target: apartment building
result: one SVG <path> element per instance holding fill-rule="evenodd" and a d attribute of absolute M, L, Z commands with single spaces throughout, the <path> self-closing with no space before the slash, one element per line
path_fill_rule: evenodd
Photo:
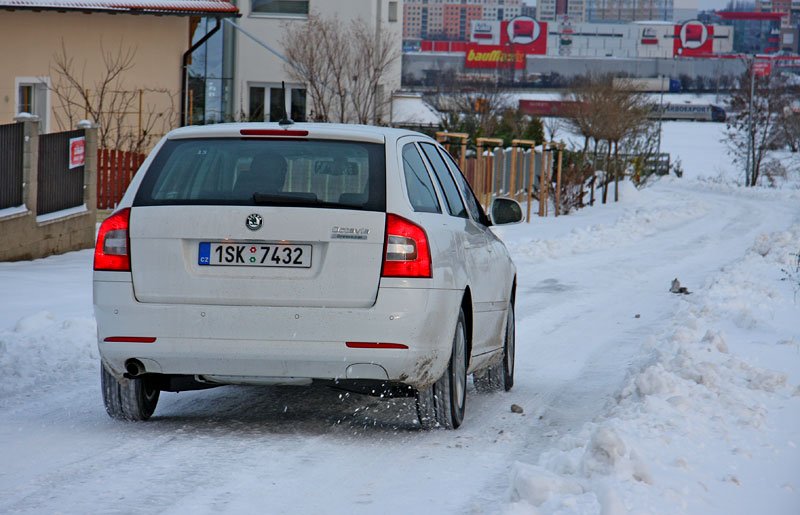
<path fill-rule="evenodd" d="M 536 8 L 536 19 L 540 21 L 560 21 L 567 18 L 572 22 L 580 23 L 586 21 L 586 0 L 538 0 Z"/>
<path fill-rule="evenodd" d="M 493 21 L 502 20 L 509 20 L 522 14 L 522 0 L 405 0 L 403 6 L 403 39 L 409 40 L 420 39 L 436 39 L 465 41 L 469 39 L 471 26 L 473 21 L 487 20 Z"/>
<path fill-rule="evenodd" d="M 674 0 L 586 0 L 586 22 L 621 22 L 644 21 L 674 21 Z"/>

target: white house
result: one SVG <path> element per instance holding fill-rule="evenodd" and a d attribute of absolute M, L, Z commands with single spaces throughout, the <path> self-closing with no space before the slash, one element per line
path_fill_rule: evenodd
<path fill-rule="evenodd" d="M 286 27 L 307 22 L 309 14 L 335 18 L 346 27 L 351 21 L 360 18 L 376 31 L 391 31 L 396 34 L 397 53 L 398 57 L 386 75 L 380 88 L 386 100 L 400 88 L 401 74 L 402 0 L 242 0 L 238 6 L 242 17 L 235 21 L 237 27 L 226 40 L 232 43 L 233 51 L 226 53 L 234 59 L 230 96 L 234 117 L 255 120 L 259 119 L 276 121 L 282 112 L 280 105 L 280 89 L 282 80 L 286 82 L 287 103 L 291 103 L 291 114 L 293 118 L 301 119 L 309 114 L 310 105 L 306 91 L 307 85 L 293 82 L 289 76 L 283 43 Z M 378 113 L 378 118 L 388 121 L 390 112 Z"/>

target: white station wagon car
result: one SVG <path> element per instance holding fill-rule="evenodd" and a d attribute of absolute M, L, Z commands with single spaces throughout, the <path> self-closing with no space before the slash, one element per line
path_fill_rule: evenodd
<path fill-rule="evenodd" d="M 422 427 L 458 428 L 464 417 L 468 373 L 478 389 L 510 389 L 513 383 L 515 268 L 503 243 L 489 229 L 490 225 L 521 221 L 521 206 L 511 199 L 496 199 L 488 219 L 452 157 L 433 139 L 411 131 L 365 126 L 324 124 L 259 124 L 220 124 L 176 129 L 164 137 L 145 161 L 114 213 L 100 225 L 94 259 L 94 302 L 105 407 L 110 417 L 142 421 L 152 416 L 161 391 L 181 391 L 230 384 L 308 384 L 315 380 L 356 392 L 414 396 Z"/>

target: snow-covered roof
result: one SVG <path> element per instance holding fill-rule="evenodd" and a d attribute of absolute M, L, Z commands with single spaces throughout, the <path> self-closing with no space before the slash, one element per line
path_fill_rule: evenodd
<path fill-rule="evenodd" d="M 68 0 L 0 0 L 0 9 L 15 10 L 54 10 L 63 11 L 67 10 L 113 12 L 124 12 L 134 14 L 157 14 L 190 15 L 196 14 L 234 16 L 238 14 L 238 8 L 227 0 Z"/>
<path fill-rule="evenodd" d="M 396 94 L 393 99 L 392 112 L 392 122 L 398 124 L 438 125 L 441 120 L 441 114 L 423 100 L 421 94 Z"/>

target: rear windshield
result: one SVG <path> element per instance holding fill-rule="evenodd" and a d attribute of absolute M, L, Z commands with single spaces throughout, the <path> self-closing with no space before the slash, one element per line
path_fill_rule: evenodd
<path fill-rule="evenodd" d="M 383 144 L 327 140 L 281 140 L 214 138 L 168 140 L 148 169 L 134 200 L 134 206 L 179 205 L 278 205 L 323 207 L 377 211 L 385 211 L 385 158 Z"/>

